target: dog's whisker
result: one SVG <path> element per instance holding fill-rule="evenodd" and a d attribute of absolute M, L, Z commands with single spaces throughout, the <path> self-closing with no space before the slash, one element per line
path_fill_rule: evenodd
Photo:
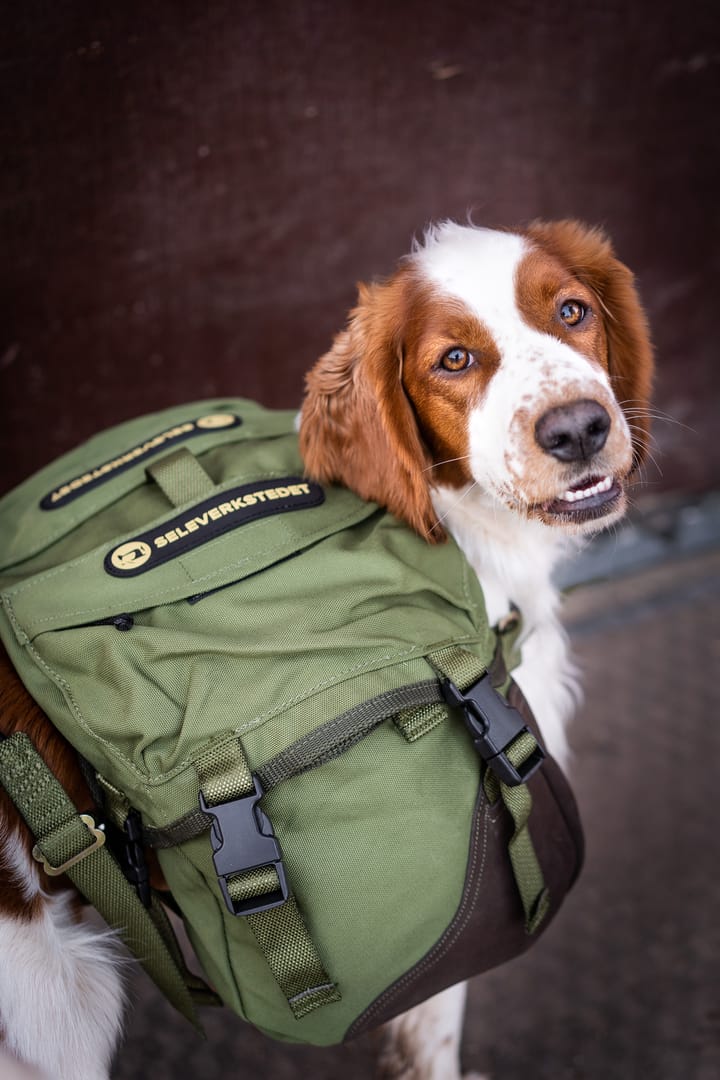
<path fill-rule="evenodd" d="M 445 513 L 440 515 L 435 523 L 431 528 L 431 532 L 439 526 L 444 524 L 449 514 L 451 514 L 453 510 L 457 510 L 460 504 L 466 496 L 470 495 L 471 491 L 479 485 L 476 480 L 471 485 L 465 488 L 462 495 L 445 511 Z"/>
<path fill-rule="evenodd" d="M 443 465 L 459 461 L 469 460 L 471 454 L 466 454 L 451 458 L 438 462 L 436 462 L 427 467 L 422 470 L 423 473 L 429 472 Z"/>
<path fill-rule="evenodd" d="M 662 423 L 671 424 L 682 428 L 688 431 L 697 434 L 696 429 L 666 414 L 658 414 L 650 411 L 632 410 L 626 410 L 624 414 L 627 419 L 650 419 Z"/>
<path fill-rule="evenodd" d="M 645 447 L 645 452 L 657 470 L 660 477 L 664 476 L 663 475 L 662 469 L 653 450 L 652 450 L 649 445 Z M 630 431 L 644 436 L 644 432 L 638 427 L 632 424 L 628 424 Z M 655 440 L 653 440 L 653 444 L 656 445 Z"/>
<path fill-rule="evenodd" d="M 618 401 L 619 406 L 623 409 L 625 416 L 633 419 L 644 418 L 675 425 L 683 428 L 696 434 L 696 430 L 674 417 L 655 406 L 648 406 L 638 399 L 625 399 Z"/>

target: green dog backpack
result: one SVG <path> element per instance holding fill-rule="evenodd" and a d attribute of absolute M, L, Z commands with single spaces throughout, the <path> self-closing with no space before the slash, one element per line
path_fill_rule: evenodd
<path fill-rule="evenodd" d="M 338 486 L 319 486 L 304 475 L 292 415 L 238 399 L 174 407 L 109 429 L 36 474 L 0 501 L 0 636 L 26 688 L 77 752 L 96 805 L 75 809 L 24 733 L 0 739 L 0 779 L 38 841 L 33 853 L 49 873 L 66 874 L 123 938 L 170 1000 L 192 1019 L 195 1004 L 218 999 L 273 1037 L 317 1044 L 335 1043 L 372 1028 L 444 988 L 521 953 L 551 921 L 580 868 L 582 836 L 572 795 L 556 764 L 543 754 L 533 719 L 507 671 L 517 662 L 518 615 L 511 612 L 501 627 L 489 627 L 479 583 L 455 543 L 429 545 L 385 510 Z M 208 983 L 186 971 L 165 907 L 181 918 Z M 146 855 L 154 850 L 169 891 L 158 893 L 149 884 Z"/>

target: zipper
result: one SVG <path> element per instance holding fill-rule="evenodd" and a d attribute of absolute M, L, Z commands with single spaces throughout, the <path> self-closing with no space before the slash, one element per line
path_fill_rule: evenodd
<path fill-rule="evenodd" d="M 88 627 L 105 625 L 112 626 L 117 630 L 123 632 L 129 631 L 134 626 L 134 617 L 128 613 L 120 613 L 114 616 L 101 619 L 80 625 L 71 629 L 83 629 Z"/>

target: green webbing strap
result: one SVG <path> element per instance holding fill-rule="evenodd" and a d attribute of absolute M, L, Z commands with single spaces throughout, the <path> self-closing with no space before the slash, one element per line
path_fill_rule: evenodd
<path fill-rule="evenodd" d="M 182 447 L 146 466 L 146 471 L 164 493 L 172 505 L 178 507 L 193 501 L 197 501 L 214 493 L 215 485 L 193 453 L 186 447 Z"/>
<path fill-rule="evenodd" d="M 80 814 L 27 735 L 18 732 L 0 742 L 0 780 L 37 840 L 33 855 L 52 874 L 65 873 L 110 926 L 118 930 L 123 940 L 174 1007 L 201 1031 L 191 996 L 184 977 L 184 965 L 179 961 L 180 952 L 165 913 L 155 897 L 151 910 L 146 909 L 105 844 L 105 835 L 90 815 Z"/>
<path fill-rule="evenodd" d="M 427 658 L 432 667 L 445 678 L 453 682 L 461 690 L 465 690 L 485 674 L 489 668 L 475 655 L 459 646 L 451 645 L 430 653 Z"/>
<path fill-rule="evenodd" d="M 509 683 L 508 672 L 519 664 L 520 657 L 517 645 L 522 626 L 520 612 L 514 608 L 496 625 L 497 643 L 495 655 L 488 671 L 493 687 L 506 694 Z M 446 719 L 449 708 L 444 704 L 426 704 L 400 709 L 393 718 L 393 723 L 408 742 L 413 742 L 427 734 Z M 468 669 L 480 672 L 474 677 L 477 678 L 486 670 L 479 662 Z M 464 672 L 464 660 L 458 661 L 462 666 L 458 674 L 461 679 Z M 456 682 L 460 689 L 466 688 Z M 475 680 L 471 678 L 469 684 Z M 453 662 L 451 656 L 449 662 Z"/>
<path fill-rule="evenodd" d="M 208 985 L 205 981 L 188 969 L 166 912 L 156 895 L 152 892 L 149 912 L 172 955 L 196 1004 L 211 1006 L 223 1005 L 221 999 Z M 127 820 L 132 808 L 127 796 L 101 774 L 88 766 L 92 771 L 92 785 L 96 790 L 98 805 L 102 805 L 108 820 L 124 833 Z"/>
<path fill-rule="evenodd" d="M 491 802 L 496 800 L 499 793 L 514 822 L 514 833 L 508 843 L 508 851 L 525 916 L 525 927 L 528 934 L 535 933 L 548 912 L 550 899 L 530 833 L 528 822 L 532 808 L 532 798 L 527 785 L 508 786 L 497 779 L 489 768 L 486 773 L 485 790 Z M 527 733 L 520 736 L 507 751 L 507 755 L 515 766 L 521 765 L 534 750 L 536 745 L 534 738 Z"/>
<path fill-rule="evenodd" d="M 427 734 L 448 717 L 448 706 L 443 704 L 430 704 L 402 709 L 393 717 L 393 723 L 408 742 L 413 742 Z"/>
<path fill-rule="evenodd" d="M 294 898 L 290 896 L 284 904 L 270 910 L 246 917 L 273 973 L 296 1019 L 301 1018 L 314 1010 L 327 1004 L 341 1000 L 341 993 L 326 972 L 308 932 Z"/>
<path fill-rule="evenodd" d="M 341 999 L 339 991 L 324 969 L 294 897 L 290 895 L 284 902 L 267 910 L 244 916 L 254 935 L 296 1019 L 322 1006 Z M 239 740 L 235 739 L 214 743 L 194 762 L 207 808 L 255 795 L 256 791 L 253 777 Z M 238 903 L 279 891 L 281 887 L 277 872 L 271 864 L 227 875 L 225 881 L 231 900 Z"/>
<path fill-rule="evenodd" d="M 513 819 L 515 830 L 507 846 L 515 880 L 524 910 L 526 931 L 532 935 L 541 924 L 549 908 L 549 895 L 534 848 L 529 827 L 529 820 L 532 808 L 532 797 L 526 783 L 511 787 L 497 780 L 489 766 L 486 772 L 485 790 L 492 802 L 499 793 Z M 451 680 L 459 690 L 464 691 L 486 673 L 487 668 L 477 657 L 457 645 L 435 651 L 427 657 L 430 663 L 443 677 Z M 504 752 L 515 768 L 524 763 L 537 748 L 536 740 L 529 731 L 523 731 Z M 500 634 L 497 653 L 494 663 L 493 682 L 502 683 L 504 670 L 503 639 Z"/>

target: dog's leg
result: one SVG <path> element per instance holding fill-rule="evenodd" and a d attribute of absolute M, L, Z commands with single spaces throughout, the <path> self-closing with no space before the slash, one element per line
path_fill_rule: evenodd
<path fill-rule="evenodd" d="M 43 1077 L 54 1080 L 107 1080 L 112 1056 L 121 1030 L 124 995 L 119 969 L 123 962 L 113 935 L 78 921 L 73 894 L 65 891 L 52 896 L 42 891 L 37 873 L 23 837 L 9 830 L 0 839 L 0 1043 L 7 1054 L 39 1069 Z"/>
<path fill-rule="evenodd" d="M 382 1047 L 379 1060 L 378 1080 L 461 1080 L 460 1061 L 460 1045 L 467 987 L 464 982 L 446 990 L 386 1024 L 382 1032 Z M 465 1080 L 484 1080 L 478 1073 L 465 1074 Z"/>

